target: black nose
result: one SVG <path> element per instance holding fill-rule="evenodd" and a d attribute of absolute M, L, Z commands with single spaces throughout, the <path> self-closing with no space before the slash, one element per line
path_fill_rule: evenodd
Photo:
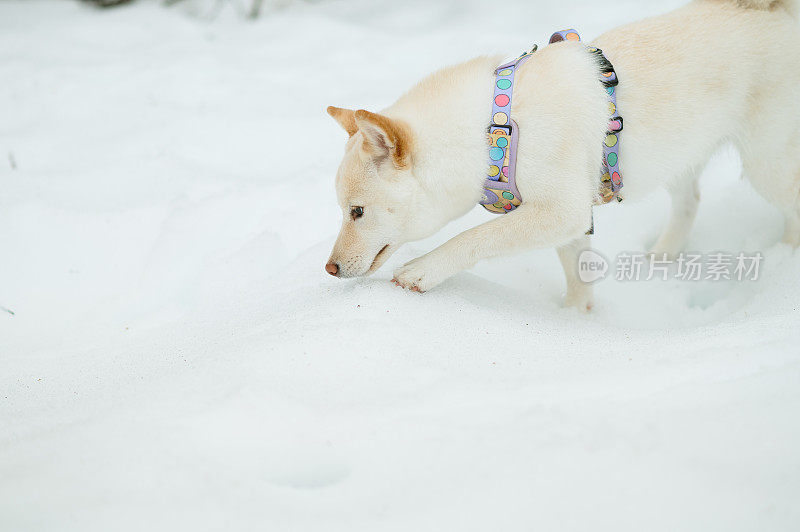
<path fill-rule="evenodd" d="M 339 271 L 339 265 L 335 263 L 330 263 L 326 264 L 325 269 L 330 275 L 337 276 Z"/>

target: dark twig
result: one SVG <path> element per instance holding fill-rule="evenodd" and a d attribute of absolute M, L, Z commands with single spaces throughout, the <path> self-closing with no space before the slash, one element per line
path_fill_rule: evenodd
<path fill-rule="evenodd" d="M 263 0 L 253 0 L 250 11 L 249 16 L 251 19 L 255 19 L 259 17 L 261 11 Z"/>
<path fill-rule="evenodd" d="M 108 8 L 130 3 L 135 0 L 83 0 L 84 2 L 89 3 L 101 8 Z M 249 9 L 244 9 L 246 16 L 252 19 L 258 18 L 262 12 L 263 4 L 263 0 L 252 0 Z M 210 14 L 207 18 L 213 19 L 217 16 L 226 2 L 230 2 L 230 0 L 216 0 L 213 5 Z M 165 6 L 170 7 L 185 0 L 161 0 Z M 238 11 L 242 11 L 237 1 L 234 5 Z"/>
<path fill-rule="evenodd" d="M 132 2 L 134 0 L 83 0 L 95 5 L 98 7 L 102 8 L 115 7 L 124 4 Z"/>

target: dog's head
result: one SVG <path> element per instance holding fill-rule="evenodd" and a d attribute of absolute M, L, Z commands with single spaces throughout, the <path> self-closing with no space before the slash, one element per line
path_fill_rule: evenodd
<path fill-rule="evenodd" d="M 428 235 L 422 235 L 412 207 L 423 191 L 413 173 L 413 135 L 408 125 L 401 121 L 363 110 L 359 111 L 330 107 L 326 110 L 349 134 L 346 151 L 336 176 L 336 188 L 338 200 L 343 213 L 342 226 L 326 267 L 328 273 L 341 277 L 367 276 L 376 270 L 404 243 Z"/>

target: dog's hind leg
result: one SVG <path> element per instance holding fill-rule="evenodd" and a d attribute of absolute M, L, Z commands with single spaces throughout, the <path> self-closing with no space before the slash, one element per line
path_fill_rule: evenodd
<path fill-rule="evenodd" d="M 796 248 L 800 245 L 800 190 L 798 190 L 796 199 L 793 204 L 783 208 L 785 219 L 785 227 L 782 242 Z M 798 169 L 795 184 L 800 186 L 800 169 Z"/>
<path fill-rule="evenodd" d="M 783 210 L 785 218 L 785 227 L 782 242 L 796 248 L 800 246 L 800 149 L 797 149 L 798 155 L 798 164 L 794 174 L 794 179 L 790 181 L 790 191 L 795 190 L 794 202 Z M 799 148 L 796 143 L 794 148 Z"/>
<path fill-rule="evenodd" d="M 793 211 L 789 211 L 785 212 L 785 229 L 782 242 L 791 245 L 792 247 L 796 247 L 800 246 L 800 210 Z"/>
<path fill-rule="evenodd" d="M 800 46 L 800 33 L 792 32 L 787 43 L 791 48 L 785 48 L 772 66 L 772 72 L 763 78 L 775 81 L 768 83 L 760 83 L 751 90 L 749 101 L 750 107 L 741 119 L 741 131 L 733 140 L 742 158 L 743 174 L 761 196 L 781 210 L 785 217 L 785 229 L 782 241 L 796 247 L 800 242 L 800 56 L 792 52 Z"/>
<path fill-rule="evenodd" d="M 748 146 L 739 149 L 743 160 L 743 172 L 758 193 L 782 211 L 785 217 L 785 227 L 782 242 L 797 248 L 800 243 L 800 155 L 800 142 L 796 137 L 800 132 L 800 128 L 796 128 L 787 141 L 781 142 L 775 139 L 767 146 L 762 145 L 760 151 Z M 777 133 L 772 138 L 780 138 Z"/>
<path fill-rule="evenodd" d="M 590 247 L 590 236 L 584 236 L 574 240 L 567 244 L 557 248 L 557 252 L 564 271 L 567 283 L 567 288 L 565 300 L 565 305 L 575 307 L 582 312 L 587 312 L 592 309 L 593 303 L 593 289 L 592 285 L 581 281 L 578 271 L 579 265 L 579 254 Z"/>
<path fill-rule="evenodd" d="M 650 251 L 652 256 L 661 257 L 666 254 L 668 258 L 674 258 L 683 250 L 696 215 L 700 197 L 697 180 L 700 173 L 700 170 L 691 170 L 686 176 L 669 184 L 667 188 L 671 198 L 671 212 L 670 219 L 666 227 Z"/>

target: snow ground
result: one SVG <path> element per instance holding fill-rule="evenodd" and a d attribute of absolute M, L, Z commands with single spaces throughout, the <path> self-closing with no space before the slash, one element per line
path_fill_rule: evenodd
<path fill-rule="evenodd" d="M 800 256 L 780 244 L 782 217 L 740 180 L 737 156 L 724 151 L 709 165 L 702 183 L 703 199 L 690 250 L 763 250 L 765 258 L 759 282 L 600 282 L 595 313 L 585 316 L 560 306 L 563 276 L 553 251 L 533 252 L 480 265 L 421 297 L 389 284 L 392 268 L 490 216 L 477 208 L 434 238 L 405 247 L 375 277 L 342 283 L 322 271 L 340 220 L 331 184 L 345 138 L 323 109 L 330 104 L 380 110 L 418 78 L 440 66 L 486 52 L 516 53 L 561 27 L 578 27 L 587 38 L 624 21 L 669 9 L 680 3 L 504 2 L 512 17 L 479 0 L 393 3 L 361 0 L 293 4 L 252 23 L 227 10 L 207 21 L 145 1 L 101 13 L 75 1 L 9 1 L 0 2 L 0 304 L 17 314 L 0 313 L 0 530 L 315 530 L 516 531 L 529 530 L 796 530 L 800 524 L 800 312 Z M 621 251 L 647 249 L 666 219 L 667 199 L 660 195 L 640 204 L 598 209 L 595 248 L 610 257 Z M 488 23 L 504 24 L 506 34 L 486 32 Z"/>

